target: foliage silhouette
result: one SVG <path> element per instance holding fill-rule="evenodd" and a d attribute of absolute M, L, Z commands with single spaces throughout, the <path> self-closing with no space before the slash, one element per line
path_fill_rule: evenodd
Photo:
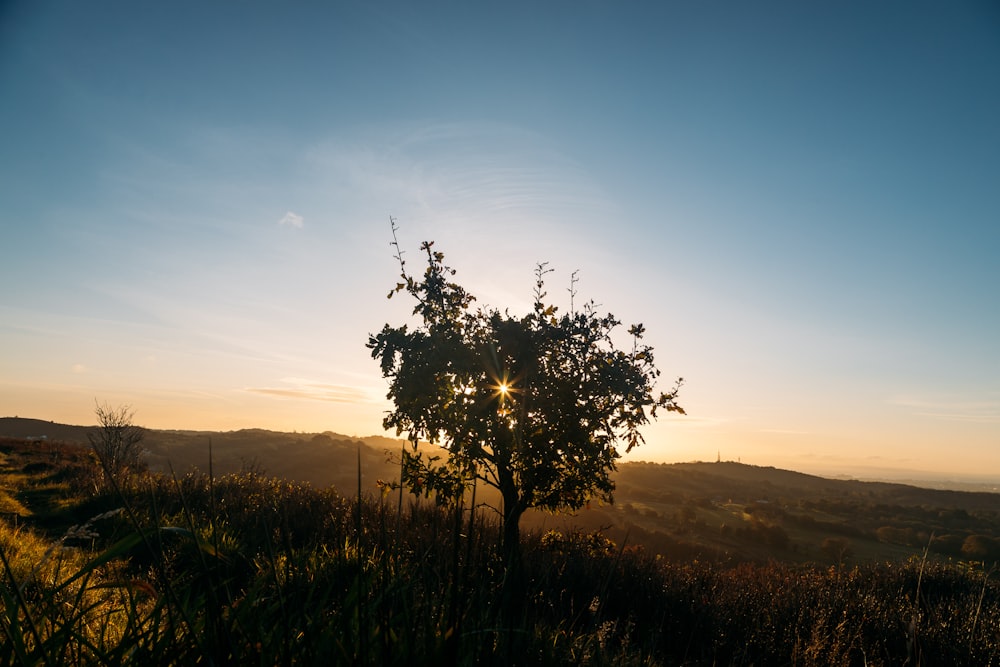
<path fill-rule="evenodd" d="M 388 296 L 404 291 L 416 300 L 417 327 L 385 325 L 379 334 L 370 336 L 368 346 L 390 384 L 388 395 L 396 407 L 385 417 L 384 426 L 406 434 L 414 449 L 403 453 L 400 482 L 417 494 L 434 495 L 440 503 L 452 503 L 476 480 L 498 489 L 502 498 L 502 546 L 508 565 L 519 557 L 519 521 L 528 508 L 578 510 L 594 497 L 611 500 L 618 441 L 624 441 L 627 451 L 644 442 L 639 428 L 661 409 L 684 414 L 676 400 L 680 378 L 670 392 L 653 395 L 658 375 L 651 347 L 642 343 L 643 325 L 630 326 L 631 351 L 617 348 L 611 334 L 621 324 L 612 314 L 600 315 L 592 301 L 562 316 L 545 300 L 544 281 L 546 264 L 537 265 L 533 311 L 519 318 L 492 308 L 473 308 L 475 297 L 450 279 L 455 273 L 428 241 L 420 246 L 426 257 L 426 269 L 419 279 L 408 273 L 396 236 L 395 220 L 390 220 L 402 278 Z M 422 439 L 441 446 L 445 455 L 426 455 L 416 447 Z"/>
<path fill-rule="evenodd" d="M 88 434 L 88 438 L 103 467 L 107 482 L 120 485 L 126 481 L 129 474 L 140 471 L 144 468 L 139 458 L 142 452 L 141 446 L 144 436 L 144 428 L 133 424 L 134 410 L 128 405 L 113 407 L 105 403 L 98 403 L 94 409 L 99 423 L 97 431 Z"/>

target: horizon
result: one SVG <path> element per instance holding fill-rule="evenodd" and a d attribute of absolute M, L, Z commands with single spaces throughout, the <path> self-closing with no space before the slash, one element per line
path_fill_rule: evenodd
<path fill-rule="evenodd" d="M 794 468 L 752 461 L 744 461 L 738 457 L 734 459 L 723 458 L 721 452 L 716 452 L 716 459 L 664 460 L 648 460 L 639 455 L 627 455 L 620 458 L 619 463 L 678 465 L 727 463 L 759 468 L 771 468 L 829 479 L 869 482 L 883 482 L 907 484 L 923 488 L 1000 493 L 1000 474 L 965 473 L 856 465 L 843 468 Z M 248 427 L 227 430 L 179 428 L 155 428 L 136 423 L 147 430 L 183 433 L 236 433 L 242 431 L 261 431 L 291 435 L 307 435 L 330 434 L 361 441 L 377 438 L 384 438 L 405 442 L 406 438 L 389 433 L 353 434 L 336 429 L 310 430 L 278 430 L 259 427 Z M 9 416 L 0 415 L 0 419 L 21 419 L 71 427 L 98 428 L 97 424 L 71 424 L 33 417 Z M 26 437 L 49 437 L 44 433 L 36 433 Z"/>
<path fill-rule="evenodd" d="M 680 376 L 686 416 L 662 415 L 628 459 L 669 462 L 726 458 L 799 471 L 883 469 L 930 475 L 1000 475 L 1000 227 L 996 223 L 1000 172 L 1000 8 L 988 3 L 808 6 L 788 1 L 726 8 L 678 3 L 512 3 L 495 7 L 445 2 L 281 7 L 255 1 L 231 8 L 190 1 L 143 7 L 117 0 L 99 5 L 19 1 L 0 8 L 0 118 L 9 136 L 0 159 L 0 410 L 9 414 L 44 414 L 61 423 L 88 424 L 97 402 L 134 407 L 137 424 L 158 429 L 382 433 L 386 385 L 364 345 L 370 332 L 408 321 L 411 306 L 403 295 L 386 299 L 399 274 L 388 219 L 395 216 L 410 269 L 419 265 L 419 242 L 432 240 L 480 305 L 529 311 L 536 262 L 550 262 L 549 297 L 565 311 L 574 270 L 578 295 L 629 324 L 644 322 L 665 390 Z"/>

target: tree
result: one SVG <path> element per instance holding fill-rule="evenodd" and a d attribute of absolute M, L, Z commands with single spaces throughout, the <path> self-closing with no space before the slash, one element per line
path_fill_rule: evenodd
<path fill-rule="evenodd" d="M 985 535 L 974 534 L 966 537 L 961 548 L 961 552 L 964 557 L 974 560 L 984 562 L 994 562 L 1000 559 L 1000 541 Z"/>
<path fill-rule="evenodd" d="M 141 470 L 140 458 L 141 452 L 141 443 L 144 437 L 144 428 L 133 424 L 134 412 L 130 406 L 122 405 L 114 408 L 106 404 L 97 403 L 95 409 L 99 424 L 96 432 L 88 433 L 88 438 L 103 467 L 106 477 L 120 485 L 126 480 L 129 473 Z"/>
<path fill-rule="evenodd" d="M 475 297 L 450 279 L 456 272 L 444 264 L 444 254 L 434 250 L 432 241 L 421 244 L 427 266 L 420 280 L 407 273 L 393 223 L 391 227 L 402 279 L 388 295 L 406 292 L 415 299 L 416 327 L 385 325 L 367 344 L 389 384 L 388 396 L 395 406 L 384 419 L 384 426 L 406 434 L 413 447 L 403 452 L 401 482 L 415 493 L 434 494 L 442 503 L 457 499 L 475 479 L 498 489 L 502 498 L 502 548 L 509 564 L 519 556 L 519 521 L 528 508 L 577 510 L 594 497 L 611 501 L 618 441 L 623 441 L 627 452 L 644 441 L 639 429 L 661 409 L 684 414 L 676 399 L 681 380 L 669 392 L 653 395 L 657 372 L 651 347 L 642 343 L 643 325 L 629 327 L 631 350 L 617 348 L 611 334 L 621 323 L 610 314 L 599 315 L 592 302 L 560 316 L 544 299 L 545 264 L 537 265 L 533 311 L 519 318 L 492 308 L 473 308 Z M 443 453 L 426 457 L 416 445 L 420 440 L 441 446 Z"/>
<path fill-rule="evenodd" d="M 828 537 L 823 540 L 820 546 L 821 551 L 842 567 L 847 559 L 853 555 L 853 550 L 850 542 L 846 538 L 840 537 Z"/>

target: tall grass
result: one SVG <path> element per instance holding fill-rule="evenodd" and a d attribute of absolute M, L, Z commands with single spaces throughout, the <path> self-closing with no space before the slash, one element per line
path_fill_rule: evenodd
<path fill-rule="evenodd" d="M 746 564 L 731 567 L 695 562 L 676 563 L 594 534 L 529 533 L 523 539 L 523 592 L 515 615 L 501 601 L 506 574 L 497 544 L 500 527 L 488 516 L 475 515 L 465 506 L 441 508 L 355 492 L 352 497 L 249 473 L 214 478 L 210 475 L 152 476 L 114 496 L 95 497 L 76 509 L 96 518 L 65 539 L 44 538 L 23 527 L 0 526 L 3 579 L 0 589 L 0 663 L 42 665 L 219 665 L 406 664 L 837 665 L 988 664 L 1000 662 L 1000 586 L 989 573 L 965 565 L 916 560 L 846 570 Z"/>

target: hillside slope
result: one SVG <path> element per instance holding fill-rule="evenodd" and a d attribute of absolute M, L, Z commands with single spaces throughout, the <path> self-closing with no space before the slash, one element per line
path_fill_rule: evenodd
<path fill-rule="evenodd" d="M 788 562 L 900 559 L 922 554 L 926 548 L 942 557 L 986 559 L 1000 556 L 1000 494 L 935 490 L 894 483 L 831 479 L 780 469 L 729 462 L 672 464 L 622 463 L 614 478 L 617 486 L 614 505 L 596 504 L 567 516 L 533 512 L 525 516 L 526 528 L 600 530 L 619 543 L 640 544 L 651 551 L 682 558 L 706 558 L 716 560 L 778 560 Z M 226 432 L 148 430 L 144 444 L 146 460 L 152 470 L 180 474 L 211 469 L 216 476 L 248 470 L 323 487 L 333 486 L 345 495 L 357 494 L 359 462 L 363 492 L 376 494 L 378 481 L 398 478 L 398 467 L 389 459 L 405 442 L 378 436 L 360 440 L 333 433 L 310 434 L 250 429 Z M 90 428 L 35 420 L 1 418 L 0 436 L 85 442 Z M 495 498 L 479 488 L 477 502 L 495 503 Z"/>

